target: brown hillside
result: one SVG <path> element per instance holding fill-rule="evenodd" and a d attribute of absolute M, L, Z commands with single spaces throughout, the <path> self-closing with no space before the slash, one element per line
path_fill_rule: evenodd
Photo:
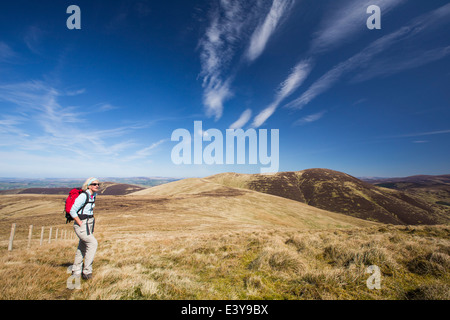
<path fill-rule="evenodd" d="M 94 262 L 94 277 L 89 281 L 81 281 L 81 290 L 69 290 L 67 284 L 78 240 L 73 231 L 73 224 L 66 224 L 61 210 L 64 204 L 64 195 L 0 195 L 0 300 L 261 300 L 411 300 L 449 300 L 449 244 L 450 226 L 388 226 L 318 209 L 297 201 L 245 189 L 236 190 L 204 179 L 193 179 L 147 189 L 138 195 L 116 196 L 102 196 L 97 199 L 95 233 L 99 245 Z M 370 275 L 366 270 L 369 265 L 379 266 L 381 273 L 381 290 L 370 290 L 366 285 Z M 12 222 L 16 224 L 13 252 L 7 251 Z M 28 242 L 30 224 L 33 225 L 31 242 Z M 44 242 L 39 243 L 44 226 Z"/>
<path fill-rule="evenodd" d="M 104 182 L 101 187 L 98 193 L 102 195 L 124 195 L 135 192 L 145 189 L 145 188 L 138 186 L 134 185 L 117 183 L 111 182 Z M 71 189 L 70 187 L 66 188 L 60 187 L 54 188 L 38 188 L 16 189 L 0 191 L 0 195 L 17 194 L 30 194 L 53 195 L 68 195 Z"/>
<path fill-rule="evenodd" d="M 433 176 L 429 175 L 420 175 L 416 176 L 413 176 L 401 178 L 370 179 L 366 181 L 380 187 L 403 191 L 408 194 L 416 198 L 419 198 L 427 202 L 433 209 L 435 214 L 439 215 L 445 218 L 450 216 L 450 175 L 437 175 Z M 443 218 L 442 221 L 446 221 Z"/>
<path fill-rule="evenodd" d="M 429 175 L 419 175 L 406 177 L 388 178 L 370 179 L 366 181 L 376 185 L 384 184 L 389 185 L 395 188 L 401 189 L 421 187 L 440 187 L 445 186 L 450 187 L 450 175 L 436 175 L 435 176 Z"/>
<path fill-rule="evenodd" d="M 99 194 L 104 195 L 125 195 L 142 190 L 146 189 L 144 188 L 139 186 L 127 184 L 108 182 L 104 182 L 99 192 Z"/>
<path fill-rule="evenodd" d="M 123 197 L 121 203 L 126 206 L 133 201 L 139 201 L 143 203 L 158 201 L 159 205 L 165 204 L 162 209 L 165 213 L 170 206 L 179 214 L 184 216 L 186 220 L 191 220 L 193 216 L 204 215 L 204 219 L 201 224 L 203 228 L 210 223 L 213 227 L 224 228 L 222 222 L 233 223 L 241 226 L 246 225 L 253 225 L 278 226 L 306 229 L 327 228 L 334 227 L 365 226 L 370 225 L 374 223 L 345 215 L 316 208 L 300 202 L 251 190 L 226 186 L 207 179 L 190 178 L 146 189 Z"/>
<path fill-rule="evenodd" d="M 219 174 L 206 178 L 213 181 L 227 185 L 249 189 L 299 201 L 315 207 L 334 212 L 341 213 L 368 220 L 394 224 L 409 224 L 413 225 L 424 224 L 435 224 L 449 221 L 447 217 L 436 214 L 432 207 L 423 200 L 400 191 L 387 189 L 378 187 L 341 172 L 327 169 L 310 169 L 297 172 L 282 172 L 270 175 L 255 174 L 251 175 L 243 175 L 232 173 Z"/>

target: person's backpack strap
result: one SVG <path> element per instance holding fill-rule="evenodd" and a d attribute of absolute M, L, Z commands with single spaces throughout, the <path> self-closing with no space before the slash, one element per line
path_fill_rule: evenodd
<path fill-rule="evenodd" d="M 82 210 L 81 215 L 83 215 L 85 206 L 89 203 L 89 194 L 85 191 L 82 192 L 86 194 L 86 200 L 82 208 L 79 209 L 77 213 L 81 210 Z M 86 221 L 86 225 L 87 235 L 89 236 L 91 233 L 89 229 L 89 215 Z M 93 229 L 92 227 L 92 231 L 93 233 Z"/>
<path fill-rule="evenodd" d="M 77 215 L 80 211 L 81 209 L 81 214 L 83 214 L 84 210 L 84 209 L 89 202 L 89 196 L 87 192 L 85 191 L 83 191 L 82 194 L 84 193 L 86 195 L 86 199 L 84 205 L 77 211 Z"/>

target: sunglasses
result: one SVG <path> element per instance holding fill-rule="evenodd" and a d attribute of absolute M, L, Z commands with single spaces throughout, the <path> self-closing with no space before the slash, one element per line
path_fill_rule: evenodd
<path fill-rule="evenodd" d="M 98 183 L 94 183 L 90 184 L 90 186 L 99 186 L 102 184 Z"/>

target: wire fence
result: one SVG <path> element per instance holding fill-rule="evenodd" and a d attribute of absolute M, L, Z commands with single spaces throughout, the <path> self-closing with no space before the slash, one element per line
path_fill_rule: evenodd
<path fill-rule="evenodd" d="M 30 248 L 34 245 L 39 244 L 41 247 L 45 244 L 49 244 L 53 242 L 60 241 L 58 242 L 78 239 L 72 229 L 61 227 L 63 228 L 52 226 L 43 226 L 39 228 L 35 228 L 31 224 L 28 229 L 28 235 L 24 240 L 23 236 L 21 237 L 17 237 L 18 232 L 17 223 L 12 223 L 11 230 L 8 242 L 8 251 L 12 251 L 16 248 L 20 247 L 21 248 L 25 247 Z M 26 230 L 21 232 L 26 234 Z"/>

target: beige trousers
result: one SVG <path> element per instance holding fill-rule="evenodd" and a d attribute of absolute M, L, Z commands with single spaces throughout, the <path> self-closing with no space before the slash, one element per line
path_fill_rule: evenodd
<path fill-rule="evenodd" d="M 74 226 L 74 230 L 77 235 L 79 239 L 79 242 L 75 257 L 74 263 L 72 269 L 72 275 L 81 275 L 81 273 L 86 275 L 92 273 L 92 266 L 95 254 L 97 249 L 98 243 L 96 239 L 93 234 L 94 223 L 95 219 L 91 217 L 90 219 L 82 220 L 82 224 L 80 227 L 75 221 Z M 84 260 L 84 269 L 83 266 L 83 258 Z"/>

